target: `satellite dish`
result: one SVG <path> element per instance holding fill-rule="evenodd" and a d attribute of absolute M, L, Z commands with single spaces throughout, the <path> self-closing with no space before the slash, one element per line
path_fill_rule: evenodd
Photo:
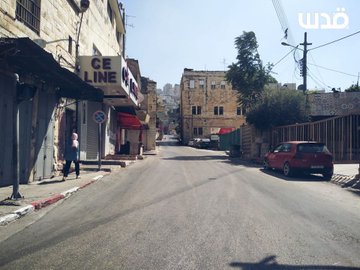
<path fill-rule="evenodd" d="M 297 87 L 297 91 L 298 90 L 304 91 L 305 89 L 304 85 L 302 84 L 301 84 Z"/>

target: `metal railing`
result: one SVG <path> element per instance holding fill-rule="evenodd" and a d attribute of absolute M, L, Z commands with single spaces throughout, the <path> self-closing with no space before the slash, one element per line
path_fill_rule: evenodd
<path fill-rule="evenodd" d="M 334 161 L 341 162 L 358 162 L 360 159 L 360 114 L 350 114 L 352 115 L 340 116 L 331 118 L 315 122 L 284 126 L 274 128 L 271 133 L 271 145 L 274 146 L 280 142 L 293 140 L 302 141 L 317 141 L 325 143 L 330 151 L 333 153 Z"/>

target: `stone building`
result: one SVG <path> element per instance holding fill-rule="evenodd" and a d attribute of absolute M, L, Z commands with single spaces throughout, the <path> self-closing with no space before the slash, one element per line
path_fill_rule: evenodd
<path fill-rule="evenodd" d="M 14 178 L 18 178 L 21 184 L 49 177 L 60 172 L 62 168 L 65 143 L 70 134 L 75 131 L 79 134 L 81 160 L 96 160 L 109 154 L 117 153 L 122 146 L 121 142 L 126 140 L 132 135 L 119 121 L 119 113 L 125 107 L 132 111 L 135 121 L 141 98 L 139 82 L 132 74 L 126 63 L 124 47 L 125 35 L 124 10 L 122 4 L 115 0 L 66 0 L 52 1 L 30 0 L 0 1 L 0 106 L 2 114 L 0 124 L 5 128 L 0 131 L 0 146 L 3 150 L 0 157 L 0 185 L 10 184 Z M 98 124 L 93 117 L 96 111 L 104 112 L 107 119 L 101 126 L 101 153 L 98 152 Z M 136 145 L 134 153 L 139 151 Z"/>
<path fill-rule="evenodd" d="M 225 81 L 225 71 L 197 71 L 190 69 L 184 69 L 181 80 L 180 88 L 181 90 L 181 103 L 180 108 L 182 132 L 182 140 L 185 145 L 190 139 L 198 137 L 201 138 L 210 138 L 220 134 L 234 130 L 246 122 L 243 110 L 238 104 L 238 96 L 237 91 L 233 90 L 230 84 Z"/>
<path fill-rule="evenodd" d="M 156 89 L 157 85 L 155 81 L 145 77 L 141 77 L 142 84 L 142 88 L 141 90 L 145 101 L 141 102 L 140 111 L 147 112 L 145 118 L 143 117 L 144 126 L 143 137 L 144 150 L 150 151 L 156 149 L 157 128 L 156 125 L 157 101 L 157 96 Z"/>

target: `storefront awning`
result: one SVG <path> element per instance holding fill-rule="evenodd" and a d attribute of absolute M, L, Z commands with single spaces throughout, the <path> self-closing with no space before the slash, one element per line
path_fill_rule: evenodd
<path fill-rule="evenodd" d="M 233 131 L 235 129 L 233 128 L 229 127 L 231 128 L 220 128 L 219 133 L 217 134 L 221 135 L 229 133 Z"/>
<path fill-rule="evenodd" d="M 139 130 L 142 128 L 142 125 L 139 119 L 134 115 L 126 113 L 121 113 L 121 112 L 117 114 L 117 118 L 119 126 L 124 129 Z"/>
<path fill-rule="evenodd" d="M 64 97 L 82 100 L 87 100 L 101 102 L 103 101 L 103 91 L 92 86 L 82 80 L 74 73 L 62 67 L 56 62 L 51 53 L 47 52 L 28 38 L 0 38 L 0 62 L 4 62 L 7 68 L 21 76 L 23 74 L 30 74 L 52 85 L 58 89 L 57 93 L 60 97 Z"/>

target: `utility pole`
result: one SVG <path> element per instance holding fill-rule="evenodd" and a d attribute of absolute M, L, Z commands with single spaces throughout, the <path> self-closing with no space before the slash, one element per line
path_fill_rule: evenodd
<path fill-rule="evenodd" d="M 304 35 L 304 42 L 299 44 L 304 46 L 303 52 L 302 67 L 301 71 L 302 70 L 301 74 L 303 77 L 303 91 L 304 95 L 307 89 L 307 54 L 308 50 L 307 47 L 308 45 L 312 45 L 312 43 L 308 43 L 307 40 L 307 32 L 305 32 Z"/>

